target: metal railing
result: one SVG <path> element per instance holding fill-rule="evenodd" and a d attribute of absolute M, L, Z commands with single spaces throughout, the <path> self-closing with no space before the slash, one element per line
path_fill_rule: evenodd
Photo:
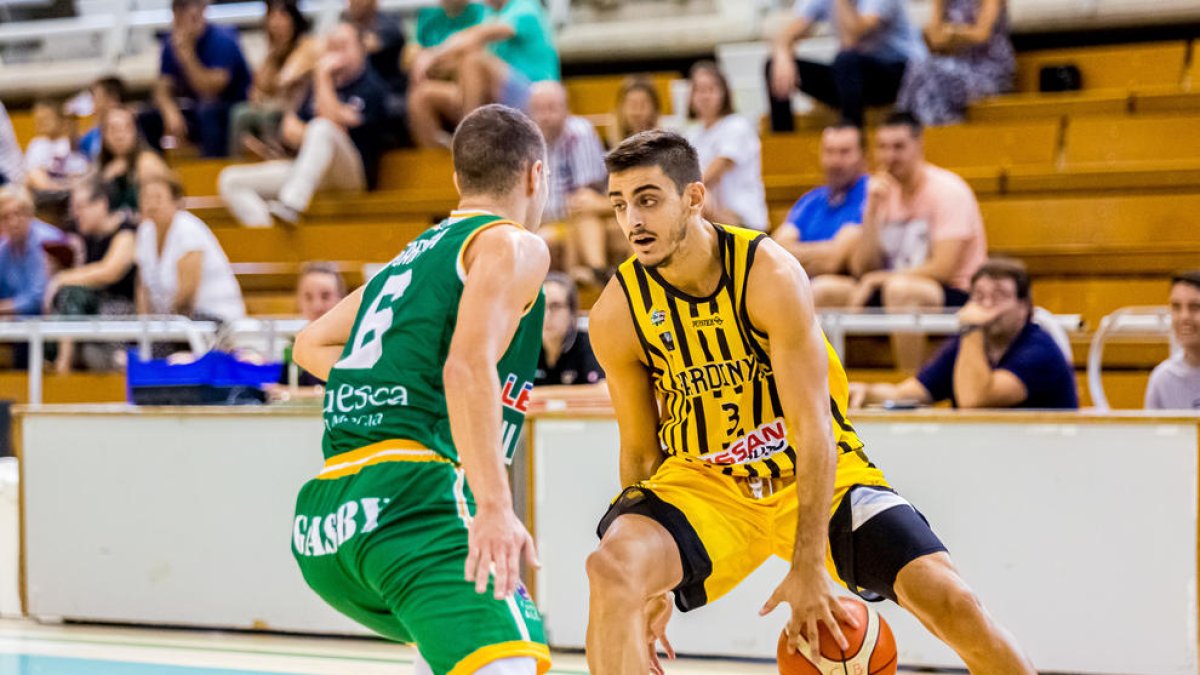
<path fill-rule="evenodd" d="M 43 396 L 43 364 L 46 341 L 65 340 L 107 342 L 137 342 L 139 358 L 148 359 L 151 355 L 151 344 L 179 341 L 186 342 L 193 354 L 203 354 L 219 344 L 246 345 L 261 339 L 265 354 L 272 355 L 278 353 L 280 340 L 292 338 L 307 324 L 306 320 L 294 317 L 269 317 L 237 319 L 223 326 L 209 321 L 193 321 L 183 316 L 147 316 L 125 319 L 98 319 L 54 317 L 0 321 L 0 342 L 29 344 L 28 385 L 28 400 L 30 405 L 41 404 Z"/>
<path fill-rule="evenodd" d="M 1104 347 L 1113 337 L 1134 338 L 1171 338 L 1169 308 L 1160 306 L 1135 306 L 1120 309 L 1104 317 L 1093 337 L 1089 349 L 1087 368 L 1087 378 L 1089 390 L 1094 407 L 1101 410 L 1110 409 L 1102 377 Z"/>
<path fill-rule="evenodd" d="M 822 328 L 828 340 L 840 357 L 845 357 L 846 337 L 853 335 L 875 335 L 897 333 L 917 333 L 929 335 L 952 335 L 958 331 L 959 325 L 955 310 L 915 311 L 894 311 L 869 309 L 865 310 L 822 310 L 819 315 Z M 1082 325 L 1082 317 L 1076 314 L 1051 314 L 1042 310 L 1034 316 L 1039 323 L 1051 323 L 1067 333 L 1078 331 Z"/>

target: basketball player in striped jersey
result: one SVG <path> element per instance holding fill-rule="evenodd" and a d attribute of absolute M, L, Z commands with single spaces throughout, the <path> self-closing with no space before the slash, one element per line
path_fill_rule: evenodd
<path fill-rule="evenodd" d="M 824 624 L 843 648 L 847 645 L 838 622 L 855 623 L 837 601 L 826 573 L 866 600 L 895 600 L 958 653 L 972 673 L 1012 675 L 1035 672 L 1010 635 L 994 622 L 957 572 L 945 548 L 919 511 L 889 487 L 883 473 L 870 462 L 847 414 L 847 377 L 818 325 L 806 275 L 797 261 L 762 233 L 708 222 L 702 216 L 706 195 L 695 150 L 678 134 L 651 130 L 628 139 L 608 156 L 609 194 L 619 222 L 635 253 L 604 291 L 589 317 L 594 347 L 604 369 L 620 427 L 621 492 L 599 524 L 600 546 L 587 560 L 591 592 L 587 642 L 589 667 L 597 675 L 662 672 L 655 650 L 659 641 L 672 654 L 664 632 L 671 613 L 669 592 L 682 612 L 696 609 L 726 594 L 773 554 L 791 561 L 791 569 L 761 610 L 765 614 L 784 602 L 792 609 L 787 629 L 796 650 Z"/>

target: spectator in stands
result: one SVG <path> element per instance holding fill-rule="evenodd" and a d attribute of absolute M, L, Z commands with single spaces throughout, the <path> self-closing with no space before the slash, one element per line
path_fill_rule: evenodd
<path fill-rule="evenodd" d="M 450 136 L 443 125 L 454 125 L 469 112 L 485 104 L 496 102 L 526 111 L 532 82 L 560 79 L 558 54 L 553 42 L 551 23 L 545 8 L 539 0 L 488 0 L 487 5 L 496 12 L 482 23 L 455 33 L 438 46 L 422 51 L 412 64 L 413 87 L 409 101 L 409 120 L 414 142 L 420 147 L 448 147 Z M 448 73 L 448 79 L 434 79 L 431 74 Z"/>
<path fill-rule="evenodd" d="M 957 408 L 1011 408 L 1076 409 L 1078 405 L 1074 369 L 1053 337 L 1032 320 L 1033 309 L 1029 277 L 1024 265 L 1015 260 L 993 259 L 981 266 L 972 277 L 970 300 L 959 312 L 960 335 L 951 339 L 917 375 L 897 384 L 851 384 L 851 405 L 855 408 L 866 403 L 903 402 L 927 404 L 948 399 Z"/>
<path fill-rule="evenodd" d="M 67 316 L 122 316 L 135 314 L 135 289 L 136 275 L 135 258 L 137 225 L 118 202 L 119 189 L 94 173 L 76 185 L 72 192 L 72 214 L 85 241 L 84 264 L 55 274 L 50 280 L 44 298 L 46 313 Z M 85 344 L 80 352 L 88 369 L 107 369 L 113 367 L 116 345 Z M 55 363 L 58 373 L 68 373 L 73 365 L 75 350 L 70 340 L 60 341 Z M 105 142 L 113 137 L 109 134 L 104 134 Z"/>
<path fill-rule="evenodd" d="M 987 258 L 987 247 L 981 212 L 973 191 L 961 177 L 924 161 L 922 127 L 910 114 L 895 113 L 876 131 L 876 157 L 883 170 L 870 177 L 861 238 L 850 259 L 849 268 L 858 279 L 828 275 L 813 280 L 814 294 L 828 307 L 881 307 L 898 310 L 911 310 L 961 306 L 967 301 L 971 276 Z M 893 335 L 897 365 L 904 370 L 914 371 L 924 357 L 925 338 L 918 334 Z"/>
<path fill-rule="evenodd" d="M 658 128 L 662 109 L 661 100 L 652 80 L 647 77 L 635 75 L 626 78 L 620 87 L 614 117 L 614 124 L 609 128 L 610 132 L 608 140 L 610 147 L 615 147 L 627 138 L 637 133 Z"/>
<path fill-rule="evenodd" d="M 204 17 L 208 0 L 172 0 L 173 19 L 172 30 L 163 43 L 159 78 L 154 91 L 155 108 L 144 112 L 139 121 L 145 136 L 156 149 L 164 149 L 164 136 L 171 137 L 173 144 L 188 140 L 198 145 L 205 157 L 225 157 L 229 147 L 229 120 L 232 107 L 246 98 L 250 80 L 249 68 L 239 45 L 236 28 L 208 24 Z"/>
<path fill-rule="evenodd" d="M 167 175 L 169 170 L 162 157 L 149 148 L 140 135 L 133 112 L 123 106 L 108 111 L 103 120 L 102 147 L 98 159 L 98 169 L 103 180 L 111 186 L 114 209 L 122 209 L 137 212 L 139 185 L 152 175 Z"/>
<path fill-rule="evenodd" d="M 33 116 L 37 135 L 29 143 L 25 154 L 26 184 L 32 193 L 37 207 L 46 209 L 57 217 L 64 216 L 73 182 L 86 173 L 90 167 L 89 159 L 80 151 L 73 133 L 72 122 L 63 113 L 61 100 L 43 99 L 34 103 Z"/>
<path fill-rule="evenodd" d="M 1200 270 L 1194 270 L 1173 276 L 1170 297 L 1171 325 L 1175 346 L 1179 349 L 1171 357 L 1157 366 L 1151 374 L 1145 395 L 1145 408 L 1150 409 L 1200 410 Z"/>
<path fill-rule="evenodd" d="M 140 198 L 143 221 L 138 228 L 136 240 L 136 261 L 138 269 L 137 307 L 140 314 L 181 315 L 199 319 L 227 322 L 245 316 L 245 308 L 240 288 L 228 259 L 216 238 L 205 223 L 182 208 L 183 193 L 180 184 L 170 177 L 154 176 L 141 186 Z"/>
<path fill-rule="evenodd" d="M 311 23 L 299 10 L 296 0 L 269 0 L 264 25 L 268 43 L 266 57 L 254 74 L 248 100 L 237 104 L 232 108 L 229 155 L 236 156 L 247 150 L 263 159 L 275 159 L 286 155 L 279 141 L 279 131 L 283 116 L 300 102 L 321 51 L 319 41 L 310 35 Z"/>
<path fill-rule="evenodd" d="M 790 132 L 795 129 L 790 99 L 797 88 L 841 113 L 844 120 L 861 127 L 866 106 L 890 105 L 895 100 L 907 66 L 924 58 L 927 52 L 919 33 L 911 23 L 902 0 L 795 0 L 795 17 L 774 39 L 771 59 L 767 65 L 767 80 L 771 103 L 771 125 L 774 132 Z M 816 24 L 825 21 L 834 28 L 840 49 L 831 66 L 798 59 L 793 52 L 796 41 L 809 35 Z"/>
<path fill-rule="evenodd" d="M 426 7 L 418 10 L 417 18 L 416 39 L 420 49 L 430 49 L 441 45 L 454 34 L 482 23 L 487 18 L 488 10 L 483 4 L 466 0 L 441 0 L 438 7 Z"/>
<path fill-rule="evenodd" d="M 35 218 L 33 196 L 24 188 L 15 184 L 0 188 L 0 316 L 15 315 L 38 315 L 41 311 L 50 269 L 44 246 L 63 240 L 63 233 L 56 228 Z"/>
<path fill-rule="evenodd" d="M 549 178 L 549 196 L 542 220 L 547 224 L 566 223 L 565 228 L 544 227 L 546 235 L 553 238 L 555 229 L 561 233 L 564 267 L 587 283 L 599 285 L 607 279 L 606 273 L 610 263 L 609 248 L 616 248 L 618 252 L 624 237 L 616 224 L 609 201 L 604 195 L 607 174 L 604 164 L 604 150 L 594 127 L 585 118 L 569 115 L 566 89 L 557 81 L 543 81 L 533 85 L 529 103 L 530 115 L 545 136 L 548 150 L 547 170 Z M 615 246 L 609 245 L 615 237 Z"/>
<path fill-rule="evenodd" d="M 0 101 L 0 186 L 9 185 L 24 185 L 24 159 L 9 116 L 4 104 Z"/>
<path fill-rule="evenodd" d="M 386 120 L 387 87 L 367 62 L 363 37 L 354 23 L 342 22 L 328 35 L 325 53 L 317 64 L 311 92 L 298 111 L 285 116 L 282 128 L 282 138 L 285 144 L 298 150 L 295 160 L 276 160 L 257 164 L 228 167 L 219 175 L 219 191 L 225 203 L 242 224 L 253 227 L 269 227 L 272 223 L 272 213 L 286 224 L 296 224 L 317 190 L 358 191 L 375 187 L 382 150 L 379 135 Z"/>
<path fill-rule="evenodd" d="M 822 134 L 819 161 L 826 183 L 810 191 L 800 198 L 789 212 L 784 222 L 772 234 L 773 238 L 798 259 L 810 276 L 846 273 L 851 254 L 859 242 L 867 190 L 866 159 L 862 132 L 854 125 L 843 124 L 826 128 Z"/>
<path fill-rule="evenodd" d="M 381 78 L 389 90 L 403 95 L 407 91 L 408 76 L 404 68 L 403 59 L 406 43 L 403 20 L 400 14 L 380 11 L 378 0 L 348 0 L 343 19 L 357 27 L 361 35 L 371 65 L 376 74 Z"/>
<path fill-rule="evenodd" d="M 578 327 L 579 305 L 578 291 L 573 281 L 562 273 L 552 272 L 547 275 L 544 285 L 545 301 L 545 318 L 543 328 L 543 345 L 535 378 L 535 386 L 596 384 L 604 379 L 604 373 L 593 352 L 587 332 Z"/>
<path fill-rule="evenodd" d="M 347 293 L 345 281 L 335 264 L 327 262 L 308 262 L 302 267 L 297 284 L 296 295 L 297 310 L 309 322 L 315 321 L 334 307 Z M 278 402 L 299 399 L 309 399 L 320 396 L 323 391 L 324 381 L 297 366 L 296 388 L 291 387 L 292 346 L 288 346 L 284 352 L 283 368 L 279 383 L 266 387 L 270 400 Z"/>
<path fill-rule="evenodd" d="M 924 125 L 941 125 L 961 122 L 969 104 L 984 97 L 996 95 L 1011 89 L 1014 83 L 1015 55 L 1009 34 L 1006 0 L 938 0 L 933 3 L 934 11 L 930 24 L 926 27 L 925 36 L 933 55 L 923 61 L 912 63 L 906 71 L 897 101 L 897 108 L 911 112 Z"/>
<path fill-rule="evenodd" d="M 764 231 L 768 228 L 768 215 L 761 172 L 761 142 L 755 126 L 746 118 L 735 114 L 727 81 L 714 62 L 702 61 L 692 66 L 689 118 L 696 122 L 688 129 L 687 139 L 696 148 L 703 170 L 703 181 L 708 189 L 709 198 L 706 202 L 706 217 L 726 224 L 737 225 Z"/>
<path fill-rule="evenodd" d="M 92 113 L 96 124 L 79 139 L 79 149 L 90 161 L 96 161 L 101 151 L 102 126 L 108 112 L 123 105 L 126 97 L 126 88 L 123 80 L 115 76 L 107 76 L 97 80 L 88 88 L 92 101 Z"/>

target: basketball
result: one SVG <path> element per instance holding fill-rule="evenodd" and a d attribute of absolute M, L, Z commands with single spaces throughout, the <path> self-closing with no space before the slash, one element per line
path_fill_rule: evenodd
<path fill-rule="evenodd" d="M 842 624 L 843 632 L 849 644 L 849 649 L 843 653 L 823 624 L 819 629 L 820 651 L 820 662 L 814 664 L 803 651 L 792 655 L 787 652 L 787 631 L 782 632 L 777 647 L 777 660 L 780 675 L 822 675 L 828 673 L 850 673 L 854 675 L 894 675 L 897 671 L 897 650 L 891 630 L 885 620 L 873 609 L 860 600 L 849 598 L 838 599 L 847 610 L 855 616 L 859 623 L 857 631 Z"/>

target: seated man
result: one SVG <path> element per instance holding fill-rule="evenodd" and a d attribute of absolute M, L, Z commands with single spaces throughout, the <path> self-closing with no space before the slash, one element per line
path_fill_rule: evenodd
<path fill-rule="evenodd" d="M 560 79 L 558 54 L 552 40 L 552 27 L 547 11 L 539 0 L 488 0 L 487 4 L 496 14 L 482 23 L 454 34 L 438 46 L 421 51 L 412 66 L 412 89 L 409 99 L 409 121 L 414 142 L 420 147 L 446 146 L 450 138 L 443 125 L 454 125 L 471 111 L 487 103 L 499 103 L 523 110 L 527 108 L 531 83 Z M 445 75 L 447 79 L 433 79 L 438 74 Z"/>
<path fill-rule="evenodd" d="M 16 315 L 37 315 L 42 312 L 44 295 L 50 271 L 44 245 L 62 241 L 62 231 L 35 218 L 33 198 L 25 188 L 10 185 L 0 189 L 0 317 Z"/>
<path fill-rule="evenodd" d="M 55 99 L 41 99 L 34 103 L 33 114 L 37 136 L 30 140 L 25 156 L 25 181 L 35 201 L 35 206 L 45 218 L 59 225 L 64 224 L 68 212 L 70 191 L 74 183 L 90 170 L 90 161 L 77 147 L 74 137 L 74 123 L 64 114 L 62 101 Z"/>
<path fill-rule="evenodd" d="M 1074 369 L 1053 337 L 1032 321 L 1032 305 L 1029 277 L 1024 265 L 1014 260 L 994 259 L 985 263 L 972 277 L 970 300 L 959 312 L 959 336 L 951 339 L 917 375 L 897 384 L 851 384 L 851 406 L 857 407 L 867 403 L 900 402 L 927 404 L 948 399 L 957 408 L 1008 408 L 1077 409 L 1078 405 Z"/>
<path fill-rule="evenodd" d="M 272 226 L 272 213 L 287 224 L 296 224 L 317 190 L 361 191 L 375 186 L 382 149 L 379 134 L 386 118 L 386 86 L 369 65 L 359 29 L 352 23 L 344 21 L 327 38 L 326 52 L 316 66 L 311 93 L 299 110 L 284 117 L 281 136 L 284 143 L 299 150 L 294 160 L 277 160 L 256 164 L 232 166 L 222 170 L 218 182 L 219 192 L 232 213 L 242 224 L 253 227 Z"/>
<path fill-rule="evenodd" d="M 1145 407 L 1149 409 L 1168 410 L 1200 410 L 1200 270 L 1192 270 L 1173 277 L 1170 295 L 1171 327 L 1175 345 L 1179 350 L 1155 368 L 1150 377 L 1145 396 Z"/>
<path fill-rule="evenodd" d="M 981 212 L 972 189 L 958 175 L 925 162 L 921 126 L 909 114 L 895 113 L 876 131 L 876 157 L 883 169 L 869 179 L 861 239 L 850 258 L 849 269 L 859 280 L 829 275 L 814 279 L 814 294 L 824 307 L 881 307 L 892 310 L 932 309 L 961 306 L 966 302 L 971 275 L 987 259 L 987 247 Z M 905 333 L 893 336 L 896 364 L 902 370 L 915 371 L 924 358 L 925 340 L 922 335 Z"/>
<path fill-rule="evenodd" d="M 895 102 L 908 62 L 925 58 L 928 53 L 919 31 L 909 20 L 902 0 L 795 0 L 795 17 L 774 39 L 771 59 L 767 65 L 767 81 L 771 104 L 771 123 L 773 132 L 790 132 L 795 130 L 790 98 L 797 88 L 841 113 L 843 119 L 856 126 L 863 127 L 865 106 L 886 105 Z M 810 34 L 814 25 L 827 21 L 833 28 L 839 44 L 839 52 L 830 66 L 797 59 L 793 50 L 796 42 Z"/>
<path fill-rule="evenodd" d="M 163 137 L 170 136 L 177 142 L 188 140 L 198 145 L 205 157 L 223 157 L 227 154 L 230 113 L 233 105 L 246 99 L 251 79 L 250 71 L 239 45 L 236 28 L 207 24 L 204 15 L 208 0 L 172 0 L 173 21 L 171 33 L 163 42 L 160 75 L 154 91 L 154 108 L 143 113 L 139 120 L 145 137 L 155 148 L 163 149 Z"/>
<path fill-rule="evenodd" d="M 866 161 L 861 130 L 852 125 L 839 125 L 826 128 L 822 135 L 819 160 L 826 183 L 808 192 L 797 201 L 782 224 L 772 233 L 772 237 L 799 260 L 810 277 L 825 274 L 845 274 L 850 256 L 859 240 L 867 189 Z M 826 304 L 818 296 L 815 301 L 819 306 Z"/>
<path fill-rule="evenodd" d="M 551 242 L 553 251 L 560 253 L 561 266 L 584 283 L 602 285 L 611 262 L 629 254 L 625 240 L 615 222 L 609 200 L 601 194 L 607 175 L 604 165 L 604 150 L 596 130 L 587 119 L 569 114 L 565 87 L 554 80 L 533 84 L 529 105 L 531 117 L 542 132 L 547 144 L 547 168 L 549 179 L 549 196 L 543 216 L 545 224 L 564 223 L 565 228 L 542 228 L 543 237 L 559 239 Z"/>

